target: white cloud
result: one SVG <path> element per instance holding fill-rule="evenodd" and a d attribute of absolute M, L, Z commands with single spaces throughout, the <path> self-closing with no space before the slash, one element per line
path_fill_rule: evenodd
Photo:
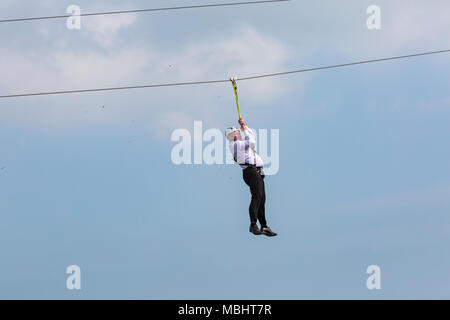
<path fill-rule="evenodd" d="M 103 54 L 93 51 L 82 53 L 59 52 L 52 55 L 52 60 L 59 75 L 64 82 L 76 87 L 84 87 L 95 86 L 100 87 L 132 82 L 141 77 L 143 73 L 142 71 L 147 65 L 151 58 L 151 52 L 140 49 L 124 49 L 119 51 L 115 51 L 109 54 Z"/>
<path fill-rule="evenodd" d="M 349 6 L 347 10 L 352 17 L 347 21 L 342 20 L 342 25 L 335 29 L 338 34 L 334 34 L 334 38 L 330 39 L 338 51 L 350 56 L 364 56 L 371 57 L 385 55 L 389 53 L 410 53 L 426 51 L 447 49 L 450 44 L 450 37 L 443 36 L 450 27 L 450 21 L 448 13 L 450 9 L 450 5 L 448 1 L 437 0 L 433 1 L 433 5 L 425 1 L 386 1 L 380 0 L 377 4 L 381 9 L 381 30 L 368 30 L 365 24 L 368 15 L 364 16 L 365 12 L 361 9 L 357 9 L 365 4 Z M 351 28 L 354 29 L 347 36 L 343 36 L 342 31 Z M 355 29 L 355 21 L 362 21 Z"/>
<path fill-rule="evenodd" d="M 426 2 L 405 2 L 402 4 L 394 4 L 392 9 L 388 12 L 389 24 L 385 27 L 390 29 L 390 41 L 392 45 L 435 48 L 440 49 L 444 46 L 450 45 L 450 38 L 443 36 L 446 31 L 450 29 L 450 21 L 449 17 L 450 5 L 448 1 L 439 1 L 433 1 L 433 6 Z"/>
<path fill-rule="evenodd" d="M 31 53 L 18 54 L 13 52 L 0 51 L 0 67 L 8 77 L 0 77 L 0 86 L 3 92 L 26 92 L 45 91 L 86 88 L 92 86 L 100 87 L 132 81 L 142 74 L 142 70 L 150 60 L 150 51 L 135 49 L 124 49 L 106 54 L 99 53 L 95 51 L 74 52 L 66 51 L 58 51 L 43 58 Z"/>
<path fill-rule="evenodd" d="M 214 42 L 206 42 L 189 45 L 179 53 L 161 57 L 164 61 L 158 71 L 162 74 L 167 65 L 174 65 L 174 72 L 176 78 L 184 81 L 218 78 L 228 78 L 232 76 L 243 77 L 257 74 L 274 72 L 282 70 L 290 53 L 286 46 L 276 39 L 262 34 L 249 27 L 241 27 L 239 33 L 234 33 L 231 37 L 219 39 Z M 249 84 L 245 83 L 246 95 L 256 100 L 268 99 L 275 96 L 283 91 L 283 81 L 269 79 L 256 81 Z"/>
<path fill-rule="evenodd" d="M 104 47 L 108 47 L 112 46 L 117 39 L 120 31 L 121 30 L 130 26 L 136 23 L 137 19 L 136 14 L 119 14 L 115 15 L 97 16 L 87 17 L 83 17 L 82 24 L 82 29 L 97 42 L 100 46 Z"/>
<path fill-rule="evenodd" d="M 12 93 L 93 88 L 103 87 L 198 80 L 223 79 L 232 75 L 243 76 L 282 70 L 290 53 L 284 44 L 270 36 L 264 35 L 249 27 L 242 27 L 228 37 L 224 37 L 213 42 L 206 41 L 190 43 L 174 54 L 150 49 L 150 46 L 111 50 L 79 50 L 75 52 L 59 49 L 43 59 L 31 53 L 0 51 L 0 68 L 10 76 L 0 78 L 0 90 L 4 93 Z M 235 115 L 234 98 L 231 85 L 222 84 L 202 87 L 182 87 L 89 94 L 30 98 L 21 102 L 25 105 L 35 105 L 25 111 L 31 115 L 26 122 L 8 106 L 0 109 L 0 121 L 10 121 L 61 128 L 87 124 L 87 118 L 80 105 L 89 105 L 106 100 L 109 106 L 108 112 L 91 114 L 88 122 L 97 121 L 101 123 L 121 123 L 124 119 L 148 117 L 150 123 L 146 126 L 159 135 L 166 135 L 167 131 L 195 119 L 201 119 L 214 125 L 222 125 L 224 115 Z M 260 102 L 266 99 L 272 99 L 288 90 L 286 83 L 281 78 L 239 83 L 240 95 L 251 105 L 250 101 Z M 222 102 L 217 98 L 225 94 L 229 97 L 230 109 L 219 108 Z M 65 101 L 64 107 L 50 106 L 56 101 Z M 13 104 L 19 103 L 17 98 Z"/>
<path fill-rule="evenodd" d="M 382 30 L 372 32 L 365 29 L 365 7 L 356 1 L 348 6 L 334 5 L 332 12 L 336 17 L 330 20 L 323 11 L 324 19 L 319 22 L 308 14 L 308 10 L 300 12 L 309 27 L 282 36 L 293 40 L 298 35 L 297 47 L 294 53 L 282 40 L 247 25 L 235 25 L 232 33 L 221 33 L 220 37 L 204 40 L 200 37 L 175 51 L 164 51 L 155 47 L 153 43 L 143 46 L 132 45 L 124 46 L 120 36 L 123 29 L 132 27 L 136 22 L 136 15 L 116 15 L 83 19 L 83 36 L 92 39 L 96 45 L 85 46 L 74 49 L 78 40 L 68 39 L 67 35 L 51 29 L 38 30 L 52 46 L 46 49 L 49 53 L 16 50 L 4 48 L 0 50 L 0 68 L 7 76 L 0 78 L 1 93 L 59 90 L 167 82 L 224 79 L 233 75 L 239 77 L 310 66 L 311 56 L 326 49 L 326 55 L 334 53 L 337 57 L 334 62 L 327 58 L 324 64 L 342 62 L 342 54 L 350 60 L 413 52 L 418 50 L 439 49 L 450 45 L 450 38 L 442 36 L 444 30 L 449 30 L 450 24 L 446 14 L 450 6 L 447 1 L 437 1 L 430 7 L 426 3 L 394 2 L 381 1 L 382 17 Z M 171 128 L 172 123 L 184 123 L 189 119 L 202 119 L 218 127 L 224 118 L 228 119 L 233 103 L 231 86 L 221 84 L 191 88 L 180 88 L 154 89 L 112 93 L 50 97 L 31 98 L 23 101 L 23 105 L 39 105 L 27 110 L 33 123 L 47 125 L 50 118 L 61 127 L 84 124 L 87 117 L 77 115 L 78 102 L 85 104 L 102 99 L 118 106 L 120 97 L 125 96 L 133 101 L 134 106 L 99 115 L 95 121 L 106 123 L 118 123 L 125 117 L 136 117 L 152 108 L 149 127 L 159 133 Z M 289 77 L 281 77 L 239 82 L 238 86 L 241 102 L 245 108 L 261 107 L 294 90 L 302 90 L 306 81 L 316 73 L 295 76 L 295 82 Z M 49 101 L 65 101 L 70 100 L 63 114 L 61 109 L 40 105 Z M 12 121 L 11 114 L 16 114 L 7 107 L 1 107 L 0 112 L 0 121 Z M 288 67 L 288 61 L 295 54 L 295 62 Z M 348 19 L 339 18 L 345 13 L 350 14 Z M 20 117 L 15 117 L 15 122 L 21 122 Z M 72 107 L 74 112 L 67 112 Z"/>

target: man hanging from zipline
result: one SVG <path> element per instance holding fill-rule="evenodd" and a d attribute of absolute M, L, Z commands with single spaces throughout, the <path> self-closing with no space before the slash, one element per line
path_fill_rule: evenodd
<path fill-rule="evenodd" d="M 256 235 L 263 234 L 267 236 L 276 236 L 277 234 L 268 227 L 265 215 L 265 201 L 266 201 L 263 165 L 262 158 L 256 153 L 255 146 L 256 141 L 253 131 L 247 127 L 240 113 L 237 92 L 236 79 L 231 77 L 235 94 L 239 117 L 240 130 L 235 127 L 230 127 L 226 129 L 226 136 L 229 142 L 229 148 L 235 161 L 240 165 L 243 170 L 243 178 L 245 182 L 249 187 L 251 192 L 251 200 L 249 208 L 250 222 L 250 232 Z M 259 221 L 261 228 L 258 228 L 257 221 Z M 240 132 L 241 130 L 244 135 L 244 139 Z"/>

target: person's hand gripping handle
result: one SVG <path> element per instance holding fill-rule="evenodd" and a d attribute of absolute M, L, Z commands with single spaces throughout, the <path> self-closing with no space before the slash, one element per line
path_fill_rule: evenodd
<path fill-rule="evenodd" d="M 241 130 L 246 131 L 247 129 L 247 127 L 243 119 L 241 118 L 239 118 L 238 122 L 241 126 Z"/>

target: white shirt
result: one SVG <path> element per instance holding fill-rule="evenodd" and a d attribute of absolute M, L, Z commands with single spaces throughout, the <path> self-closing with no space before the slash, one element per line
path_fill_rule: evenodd
<path fill-rule="evenodd" d="M 229 148 L 232 155 L 235 160 L 243 169 L 247 168 L 247 164 L 252 165 L 256 165 L 256 167 L 263 167 L 263 162 L 261 157 L 256 153 L 255 146 L 255 139 L 253 131 L 251 129 L 247 128 L 248 129 L 243 131 L 244 135 L 244 139 L 242 140 L 231 141 L 229 144 Z"/>

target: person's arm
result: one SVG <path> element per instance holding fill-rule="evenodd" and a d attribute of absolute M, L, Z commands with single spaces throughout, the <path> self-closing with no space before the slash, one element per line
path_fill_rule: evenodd
<path fill-rule="evenodd" d="M 248 129 L 243 119 L 241 118 L 239 118 L 238 122 L 241 126 L 241 130 L 244 131 L 246 131 Z"/>
<path fill-rule="evenodd" d="M 242 118 L 240 118 L 239 121 L 238 121 L 241 126 L 241 130 L 243 131 L 245 136 L 244 139 L 244 140 L 248 139 L 245 137 L 248 137 L 249 144 L 251 148 L 254 148 L 255 146 L 255 139 L 252 130 L 249 129 Z"/>

